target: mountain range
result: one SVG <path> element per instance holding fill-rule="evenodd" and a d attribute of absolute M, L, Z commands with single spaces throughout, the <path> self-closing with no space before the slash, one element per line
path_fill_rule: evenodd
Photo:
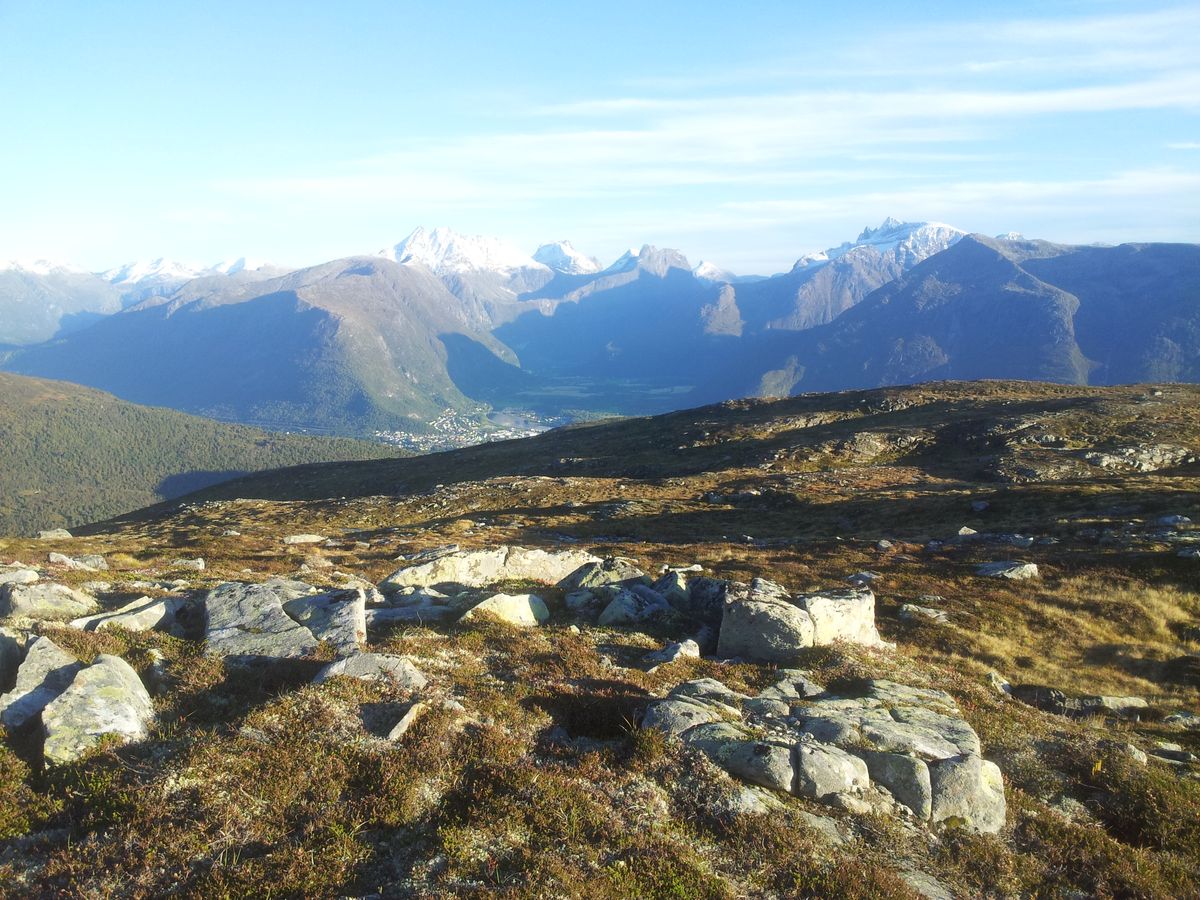
<path fill-rule="evenodd" d="M 419 228 L 391 248 L 289 272 L 243 260 L 199 270 L 161 260 L 93 274 L 49 268 L 0 271 L 0 312 L 13 309 L 0 340 L 23 346 L 8 350 L 3 366 L 11 371 L 90 384 L 132 401 L 263 426 L 361 435 L 390 430 L 419 431 L 448 410 L 479 417 L 490 407 L 556 417 L 650 413 L 740 396 L 870 387 L 940 378 L 1020 378 L 1083 384 L 1200 379 L 1200 246 L 1160 244 L 1084 247 L 968 234 L 947 224 L 886 221 L 835 247 L 801 256 L 789 271 L 769 277 L 735 277 L 706 262 L 695 266 L 679 251 L 643 245 L 606 266 L 563 240 L 542 245 L 531 255 L 502 240 Z"/>

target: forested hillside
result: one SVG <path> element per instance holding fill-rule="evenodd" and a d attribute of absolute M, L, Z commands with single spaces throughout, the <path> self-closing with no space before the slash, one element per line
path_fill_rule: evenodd
<path fill-rule="evenodd" d="M 220 423 L 172 411 L 127 403 L 105 393 L 68 383 L 0 374 L 0 446 L 4 460 L 0 468 L 0 533 L 5 534 L 89 522 L 180 495 L 246 472 L 313 462 L 377 458 L 399 455 L 395 449 L 368 442 L 273 433 L 253 428 Z"/>

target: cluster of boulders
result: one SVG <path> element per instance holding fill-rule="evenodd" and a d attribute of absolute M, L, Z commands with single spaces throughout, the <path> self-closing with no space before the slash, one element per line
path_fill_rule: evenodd
<path fill-rule="evenodd" d="M 741 694 L 710 678 L 685 682 L 647 708 L 642 727 L 658 729 L 699 750 L 732 775 L 750 783 L 854 811 L 907 814 L 925 822 L 950 824 L 983 832 L 998 832 L 1005 823 L 1005 797 L 1000 769 L 981 757 L 979 737 L 963 718 L 953 699 L 945 692 L 879 680 L 866 681 L 855 690 L 828 691 L 802 670 L 782 670 L 780 681 L 753 697 Z"/>

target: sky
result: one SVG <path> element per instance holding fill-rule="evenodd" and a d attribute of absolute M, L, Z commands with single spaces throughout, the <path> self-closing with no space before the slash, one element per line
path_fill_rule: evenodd
<path fill-rule="evenodd" d="M 159 255 L 202 264 L 242 256 L 294 266 L 383 249 L 421 224 L 507 238 L 530 252 L 541 243 L 564 238 L 608 263 L 633 244 L 668 246 L 742 274 L 785 271 L 800 254 L 839 244 L 886 218 L 941 221 L 980 233 L 1016 232 L 1066 243 L 1200 240 L 1200 3 L 1104 0 L 997 4 L 860 2 L 840 5 L 767 0 L 741 5 L 705 0 L 588 4 L 518 0 L 510 2 L 183 2 L 179 0 L 0 0 L 0 259 L 48 257 L 98 270 Z"/>

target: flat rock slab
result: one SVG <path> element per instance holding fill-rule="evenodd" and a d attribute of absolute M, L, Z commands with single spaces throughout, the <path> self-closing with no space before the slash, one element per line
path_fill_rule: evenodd
<path fill-rule="evenodd" d="M 0 569 L 0 585 L 12 583 L 27 584 L 35 582 L 39 580 L 39 573 L 35 570 L 26 568 L 12 567 L 4 567 Z"/>
<path fill-rule="evenodd" d="M 371 681 L 382 680 L 390 681 L 405 689 L 419 690 L 427 685 L 427 679 L 408 657 L 371 653 L 359 653 L 331 663 L 323 668 L 313 679 L 313 683 L 319 683 L 336 676 L 348 677 Z"/>
<path fill-rule="evenodd" d="M 0 585 L 0 618 L 6 617 L 36 619 L 70 619 L 94 612 L 98 605 L 93 597 L 63 585 L 50 582 L 27 583 L 11 583 Z"/>
<path fill-rule="evenodd" d="M 550 616 L 548 608 L 541 598 L 532 594 L 511 595 L 500 593 L 487 598 L 466 612 L 459 620 L 466 622 L 478 620 L 485 615 L 518 627 L 535 627 L 548 621 Z"/>
<path fill-rule="evenodd" d="M 379 584 L 380 589 L 388 594 L 410 586 L 484 587 L 503 580 L 528 580 L 550 584 L 557 583 L 587 563 L 599 562 L 598 558 L 578 550 L 547 551 L 513 546 L 502 546 L 483 550 L 447 550 L 437 554 L 427 554 L 417 563 L 399 569 Z"/>
<path fill-rule="evenodd" d="M 76 759 L 107 737 L 117 737 L 124 743 L 145 738 L 154 714 L 151 698 L 134 669 L 120 657 L 101 653 L 92 665 L 78 671 L 70 685 L 58 696 L 47 704 L 42 712 L 44 736 L 44 757 L 48 763 L 66 763 Z"/>
<path fill-rule="evenodd" d="M 175 623 L 176 615 L 186 602 L 182 597 L 167 597 L 155 599 L 148 597 L 141 597 L 117 609 L 73 620 L 69 623 L 71 627 L 89 631 L 97 631 L 112 627 L 120 627 L 130 631 L 169 630 Z"/>
<path fill-rule="evenodd" d="M 21 729 L 35 719 L 51 701 L 57 697 L 71 684 L 82 665 L 74 656 L 61 649 L 47 637 L 38 637 L 28 647 L 24 660 L 18 669 L 16 683 L 12 691 L 0 696 L 0 723 L 10 730 Z"/>
<path fill-rule="evenodd" d="M 326 536 L 318 534 L 308 533 L 290 535 L 283 538 L 284 545 L 301 545 L 321 543 L 327 540 Z"/>
<path fill-rule="evenodd" d="M 318 648 L 318 641 L 311 631 L 288 616 L 284 611 L 280 595 L 267 584 L 222 583 L 204 597 L 206 653 L 243 662 L 266 662 L 274 659 L 297 658 L 311 655 Z"/>
<path fill-rule="evenodd" d="M 1033 563 L 1013 561 L 997 561 L 999 562 L 984 563 L 977 567 L 976 574 L 984 577 L 1001 578 L 1009 580 L 1026 580 L 1040 577 L 1038 566 Z"/>
<path fill-rule="evenodd" d="M 350 588 L 295 598 L 284 602 L 282 607 L 288 616 L 305 626 L 319 640 L 329 642 L 342 655 L 356 653 L 367 638 L 366 593 L 360 588 Z"/>

